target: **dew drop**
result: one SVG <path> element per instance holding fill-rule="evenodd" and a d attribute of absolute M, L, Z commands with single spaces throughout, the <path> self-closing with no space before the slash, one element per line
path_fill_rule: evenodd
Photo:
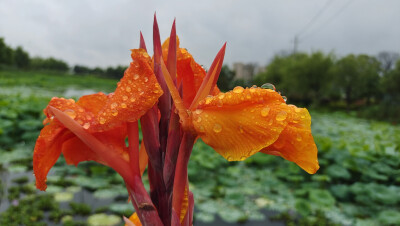
<path fill-rule="evenodd" d="M 298 113 L 302 110 L 299 108 L 295 108 L 295 112 Z"/>
<path fill-rule="evenodd" d="M 296 139 L 297 141 L 301 141 L 302 139 L 301 135 L 299 134 L 297 134 Z"/>
<path fill-rule="evenodd" d="M 247 95 L 246 96 L 247 99 L 251 99 L 251 95 L 249 94 Z"/>
<path fill-rule="evenodd" d="M 262 109 L 261 112 L 261 116 L 265 117 L 268 116 L 270 109 L 269 107 L 266 107 Z"/>
<path fill-rule="evenodd" d="M 282 96 L 283 99 L 286 103 L 287 101 L 287 97 L 286 96 Z"/>
<path fill-rule="evenodd" d="M 212 100 L 212 97 L 207 97 L 205 102 L 206 104 L 210 104 Z"/>
<path fill-rule="evenodd" d="M 213 131 L 216 133 L 220 133 L 222 130 L 222 126 L 219 124 L 215 124 L 213 128 Z"/>
<path fill-rule="evenodd" d="M 144 93 L 144 91 L 142 91 L 138 94 L 141 95 L 145 94 Z"/>
<path fill-rule="evenodd" d="M 246 158 L 246 156 L 241 156 L 240 159 L 240 161 L 244 161 Z"/>
<path fill-rule="evenodd" d="M 76 112 L 75 111 L 71 109 L 68 109 L 63 112 L 68 115 L 70 118 L 75 119 L 76 117 Z"/>
<path fill-rule="evenodd" d="M 233 158 L 231 156 L 227 156 L 226 160 L 227 159 L 229 161 L 233 161 Z"/>
<path fill-rule="evenodd" d="M 87 115 L 86 118 L 88 120 L 92 120 L 92 117 L 89 115 Z"/>
<path fill-rule="evenodd" d="M 79 119 L 76 121 L 81 125 L 83 125 L 83 121 Z"/>
<path fill-rule="evenodd" d="M 220 100 L 224 99 L 225 95 L 224 93 L 220 93 L 218 96 L 218 97 Z"/>
<path fill-rule="evenodd" d="M 89 129 L 90 125 L 89 123 L 85 123 L 83 126 L 84 129 Z"/>
<path fill-rule="evenodd" d="M 125 101 L 128 100 L 128 96 L 125 96 L 125 95 L 121 98 Z"/>
<path fill-rule="evenodd" d="M 112 110 L 111 114 L 114 116 L 117 116 L 118 115 L 118 111 L 116 110 Z"/>
<path fill-rule="evenodd" d="M 252 87 L 251 89 L 250 87 L 250 92 L 253 93 L 257 92 L 256 91 L 256 87 Z"/>
<path fill-rule="evenodd" d="M 127 108 L 127 105 L 125 103 L 121 103 L 121 108 Z"/>
<path fill-rule="evenodd" d="M 204 111 L 201 109 L 196 109 L 195 112 L 196 114 L 200 114 Z"/>
<path fill-rule="evenodd" d="M 113 109 L 117 107 L 119 105 L 115 102 L 114 101 L 111 105 L 111 109 Z"/>
<path fill-rule="evenodd" d="M 266 89 L 272 90 L 276 91 L 276 89 L 274 85 L 270 83 L 266 83 L 262 85 L 261 88 Z"/>
<path fill-rule="evenodd" d="M 244 88 L 239 86 L 236 86 L 233 90 L 233 92 L 239 94 L 243 92 L 244 90 Z"/>
<path fill-rule="evenodd" d="M 144 79 L 144 82 L 148 82 L 148 78 L 146 76 Z"/>
<path fill-rule="evenodd" d="M 79 107 L 78 112 L 83 113 L 84 111 L 84 109 L 80 108 Z"/>
<path fill-rule="evenodd" d="M 217 103 L 218 108 L 219 107 L 222 107 L 223 105 L 223 103 L 220 99 Z"/>
<path fill-rule="evenodd" d="M 99 119 L 99 123 L 101 124 L 105 124 L 106 120 L 105 118 L 101 117 Z"/>
<path fill-rule="evenodd" d="M 136 73 L 133 78 L 135 80 L 137 80 L 139 77 L 138 73 L 137 75 Z"/>
<path fill-rule="evenodd" d="M 285 111 L 280 111 L 276 116 L 276 120 L 278 121 L 282 121 L 286 119 L 287 117 L 287 112 Z"/>
<path fill-rule="evenodd" d="M 196 121 L 198 122 L 196 123 L 200 123 L 202 120 L 201 116 L 200 118 L 199 116 Z"/>
<path fill-rule="evenodd" d="M 135 97 L 131 97 L 130 100 L 130 102 L 135 102 L 136 98 Z"/>
<path fill-rule="evenodd" d="M 131 87 L 127 86 L 126 89 L 127 92 L 131 92 Z"/>

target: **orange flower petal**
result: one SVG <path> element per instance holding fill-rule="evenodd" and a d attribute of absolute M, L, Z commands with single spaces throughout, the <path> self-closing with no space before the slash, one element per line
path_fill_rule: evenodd
<path fill-rule="evenodd" d="M 279 137 L 271 146 L 264 148 L 261 152 L 268 154 L 279 155 L 288 160 L 294 162 L 307 172 L 313 175 L 319 168 L 317 156 L 317 148 L 314 141 L 310 128 L 311 124 L 311 118 L 307 109 L 303 108 L 298 108 L 292 105 L 290 113 L 290 117 L 288 117 L 288 124 L 282 132 Z"/>
<path fill-rule="evenodd" d="M 118 84 L 118 86 L 113 95 L 108 99 L 106 104 L 100 112 L 97 119 L 104 130 L 108 129 L 126 121 L 136 121 L 150 108 L 154 105 L 163 92 L 157 81 L 157 80 L 150 65 L 151 60 L 148 54 L 142 49 L 134 49 L 132 52 L 132 57 L 133 61 L 130 66 L 125 72 L 123 77 Z"/>
<path fill-rule="evenodd" d="M 76 103 L 78 105 L 85 109 L 85 110 L 94 114 L 95 115 L 97 115 L 99 111 L 103 108 L 107 101 L 110 95 L 107 95 L 101 92 L 98 93 L 89 95 L 82 96 L 79 99 Z"/>
<path fill-rule="evenodd" d="M 36 187 L 41 190 L 45 191 L 47 187 L 46 182 L 47 175 L 52 166 L 55 164 L 61 153 L 62 143 L 74 136 L 66 129 L 53 122 L 42 129 L 40 134 L 38 138 L 34 149 L 33 160 L 33 168 L 36 179 Z"/>
<path fill-rule="evenodd" d="M 275 142 L 287 124 L 287 120 L 283 117 L 287 115 L 287 106 L 282 98 L 277 92 L 267 89 L 255 88 L 245 89 L 241 87 L 236 87 L 233 91 L 222 93 L 216 96 L 208 97 L 200 102 L 198 107 L 193 113 L 193 124 L 195 129 L 204 142 L 214 148 L 217 152 L 230 161 L 234 161 L 243 160 Z"/>
<path fill-rule="evenodd" d="M 66 160 L 67 164 L 74 164 L 75 166 L 79 163 L 83 161 L 95 161 L 105 165 L 107 165 L 107 159 L 104 159 L 95 152 L 77 137 L 74 137 L 63 144 L 62 148 L 62 152 Z M 113 153 L 116 153 L 121 156 L 121 159 L 126 159 L 124 160 L 129 161 L 129 156 L 126 149 L 125 143 L 124 143 L 126 135 L 126 127 L 125 126 L 121 127 L 118 127 L 108 131 L 95 133 L 93 135 L 105 145 L 107 145 Z"/>
<path fill-rule="evenodd" d="M 142 226 L 142 225 L 138 216 L 136 212 L 134 212 L 129 218 L 128 220 L 135 226 Z M 129 226 L 132 224 L 126 223 L 125 226 Z"/>

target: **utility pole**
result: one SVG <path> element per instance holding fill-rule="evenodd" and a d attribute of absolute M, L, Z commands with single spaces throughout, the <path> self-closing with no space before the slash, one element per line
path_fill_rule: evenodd
<path fill-rule="evenodd" d="M 295 35 L 294 39 L 294 43 L 293 54 L 297 53 L 298 43 L 299 42 L 298 35 Z"/>

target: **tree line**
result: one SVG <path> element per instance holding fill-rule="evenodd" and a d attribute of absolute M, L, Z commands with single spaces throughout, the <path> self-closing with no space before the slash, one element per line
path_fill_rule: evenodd
<path fill-rule="evenodd" d="M 59 72 L 66 73 L 72 72 L 73 74 L 80 75 L 92 75 L 111 78 L 116 78 L 118 79 L 122 77 L 124 72 L 127 67 L 123 66 L 110 67 L 103 69 L 99 67 L 92 68 L 80 65 L 76 65 L 71 68 L 65 61 L 51 57 L 47 58 L 37 57 L 31 57 L 28 52 L 24 50 L 20 45 L 14 49 L 6 44 L 3 38 L 0 37 L 0 66 L 12 67 L 25 70 L 42 70 Z"/>
<path fill-rule="evenodd" d="M 253 77 L 253 81 L 247 81 L 235 80 L 233 76 L 235 74 L 226 65 L 220 74 L 221 79 L 219 84 L 222 90 L 230 89 L 238 84 L 255 84 L 259 86 L 265 83 L 271 83 L 275 85 L 278 91 L 288 98 L 290 103 L 299 104 L 303 106 L 330 107 L 351 110 L 363 110 L 359 112 L 380 119 L 396 119 L 400 113 L 400 57 L 398 53 L 390 52 L 382 52 L 375 56 L 363 54 L 358 55 L 350 54 L 343 57 L 338 57 L 331 53 L 327 54 L 321 52 L 305 53 L 300 52 L 292 54 L 284 54 L 276 55 L 266 67 L 265 72 L 258 74 Z"/>

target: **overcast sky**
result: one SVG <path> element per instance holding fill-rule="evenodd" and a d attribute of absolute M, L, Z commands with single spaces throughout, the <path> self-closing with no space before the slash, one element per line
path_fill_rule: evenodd
<path fill-rule="evenodd" d="M 374 55 L 381 51 L 389 51 L 400 52 L 400 0 L 394 0 L 273 0 L 245 1 L 238 0 L 166 1 L 92 0 L 48 1 L 42 0 L 32 1 L 0 0 L 0 37 L 4 37 L 6 42 L 13 47 L 20 45 L 32 55 L 46 57 L 51 56 L 65 60 L 71 65 L 79 64 L 104 67 L 119 65 L 128 65 L 130 61 L 130 49 L 139 47 L 139 31 L 142 31 L 148 47 L 152 44 L 152 31 L 153 15 L 156 11 L 163 41 L 168 35 L 174 18 L 177 18 L 177 31 L 181 41 L 181 47 L 187 48 L 199 63 L 208 66 L 225 41 L 228 43 L 225 60 L 230 65 L 235 62 L 252 62 L 264 65 L 277 53 L 285 50 L 293 51 L 294 36 L 299 35 L 298 50 L 303 51 L 321 50 L 325 52 L 333 51 L 340 56 L 350 53 L 365 53 Z"/>

